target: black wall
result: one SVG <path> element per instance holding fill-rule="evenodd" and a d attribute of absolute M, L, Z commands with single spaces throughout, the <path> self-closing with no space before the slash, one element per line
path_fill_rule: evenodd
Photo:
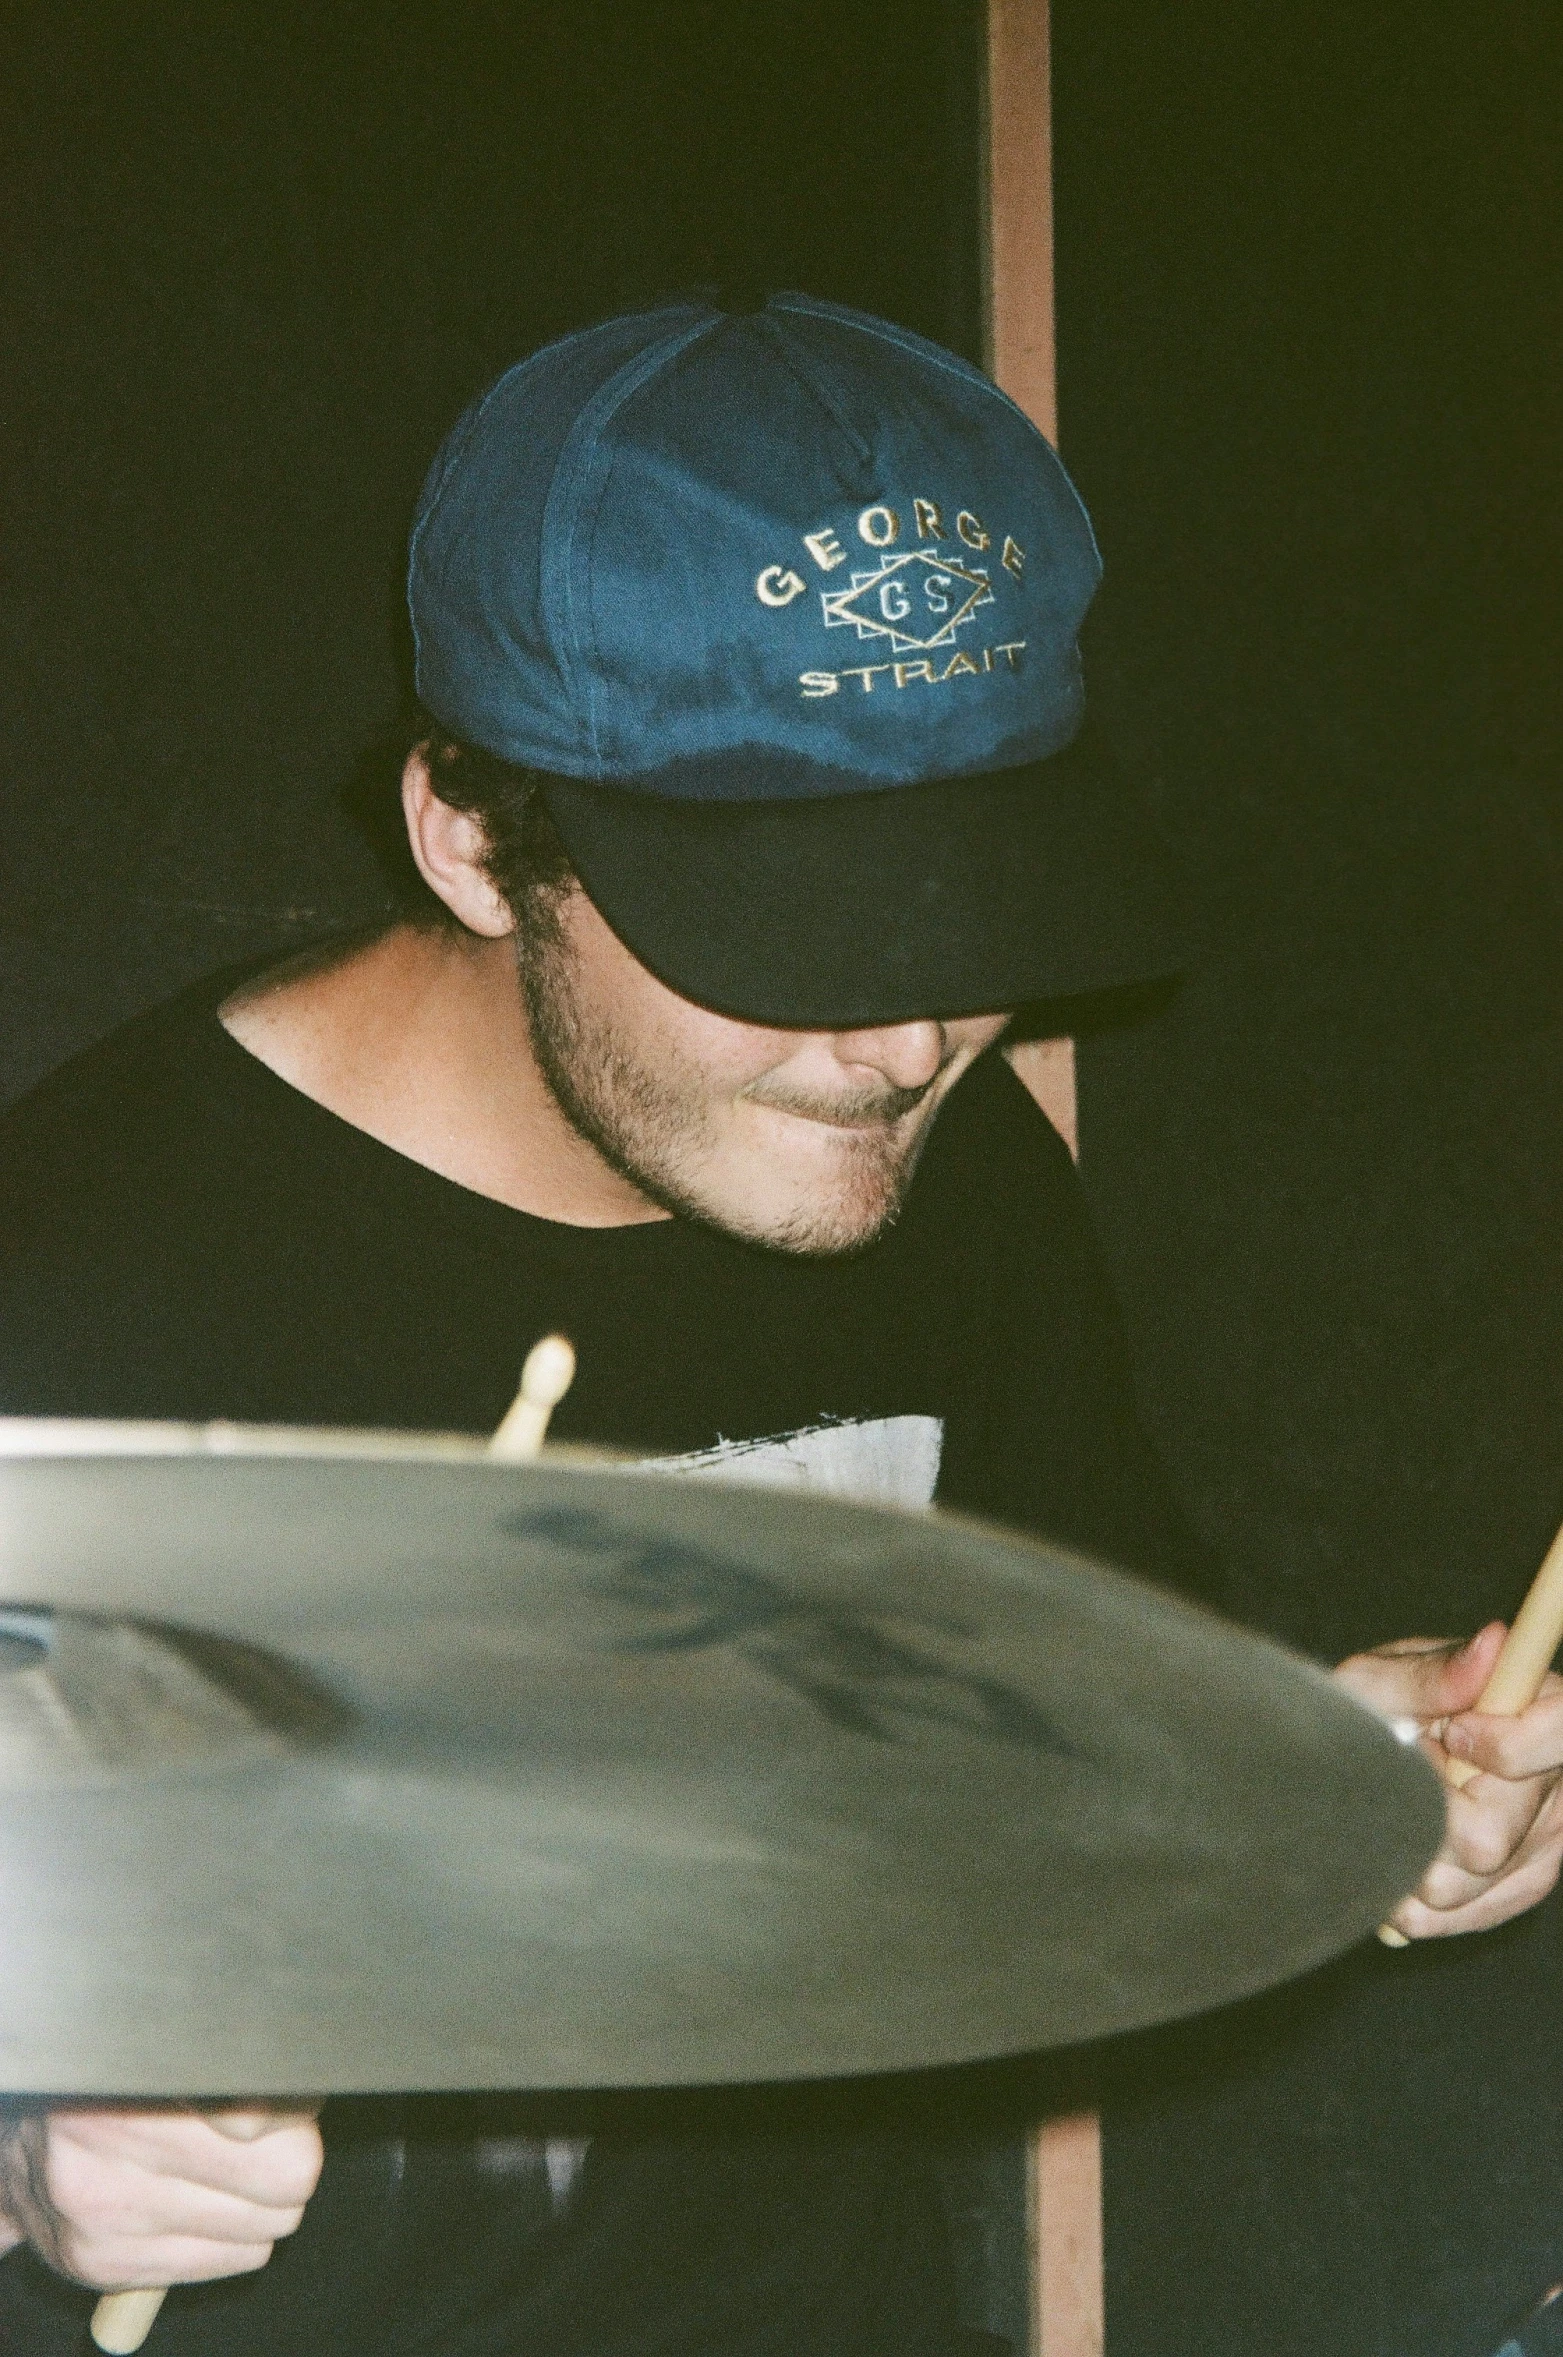
<path fill-rule="evenodd" d="M 1085 1056 L 1084 1121 L 1098 1198 L 1141 1329 L 1156 1416 L 1259 1615 L 1326 1651 L 1508 1607 L 1563 1506 L 1563 1366 L 1556 1250 L 1563 847 L 1558 824 L 1558 83 L 1551 13 L 1534 0 L 1469 12 L 1392 0 L 1255 14 L 1229 0 L 1155 9 L 1138 0 L 1063 0 L 1058 19 L 1063 443 L 1096 517 L 1109 568 L 1091 652 L 1098 708 L 1164 780 L 1166 821 L 1185 847 L 1210 954 L 1170 1014 Z"/>
<path fill-rule="evenodd" d="M 976 10 L 924 0 L 846 10 L 804 0 L 780 10 L 741 0 L 600 0 L 484 6 L 469 0 L 330 0 L 304 11 L 244 0 L 49 5 L 16 0 L 6 11 L 0 121 L 5 197 L 0 235 L 0 604 L 0 1093 L 11 1093 L 82 1040 L 196 972 L 308 936 L 378 905 L 378 877 L 338 817 L 336 791 L 399 700 L 401 548 L 417 486 L 440 437 L 475 391 L 529 346 L 614 308 L 698 279 L 795 284 L 889 314 L 977 355 Z"/>
<path fill-rule="evenodd" d="M 1554 11 L 1525 0 L 1473 11 L 1393 0 L 1256 11 L 1233 0 L 1057 0 L 1062 443 L 1098 523 L 1109 573 L 1094 625 L 1089 678 L 1114 735 L 1156 772 L 1208 940 L 1204 965 L 1162 1015 L 1089 1043 L 1081 1059 L 1084 1165 L 1130 1315 L 1149 1412 L 1248 1617 L 1329 1657 L 1398 1635 L 1463 1631 L 1514 1607 L 1563 1511 L 1563 846 L 1558 807 L 1558 58 Z M 1115 2356 L 1490 2357 L 1510 2310 L 1563 2276 L 1557 1905 L 1506 1933 L 1392 1959 L 1376 1949 L 1240 2020 L 1130 2054 L 1125 2084 L 1158 2092 L 1109 2171 L 1110 2343 Z"/>

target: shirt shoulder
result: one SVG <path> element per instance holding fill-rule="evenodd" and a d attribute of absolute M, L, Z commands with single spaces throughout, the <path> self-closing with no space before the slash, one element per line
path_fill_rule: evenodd
<path fill-rule="evenodd" d="M 223 1091 L 213 1083 L 227 1041 L 216 1015 L 236 976 L 214 976 L 78 1052 L 0 1114 L 0 1176 L 13 1239 L 61 1201 L 119 1186 L 132 1164 L 189 1149 L 191 1128 L 218 1111 Z"/>
<path fill-rule="evenodd" d="M 1029 1092 L 998 1054 L 989 1054 L 961 1081 L 935 1127 L 906 1219 L 920 1228 L 920 1267 L 947 1300 L 946 1347 L 983 1411 L 951 1438 L 940 1494 L 949 1502 L 1036 1531 L 1211 1598 L 1219 1592 L 1219 1571 L 1190 1529 L 1142 1424 L 1129 1351 L 1110 1274 L 1071 1154 Z"/>
<path fill-rule="evenodd" d="M 213 1153 L 242 1158 L 258 1129 L 285 1128 L 291 1092 L 234 1041 L 220 1023 L 219 1009 L 252 968 L 235 965 L 208 975 L 79 1051 L 0 1113 L 0 1188 L 23 1229 L 68 1202 L 112 1198 L 121 1210 L 133 1204 L 139 1191 L 165 1180 L 188 1191 L 197 1185 L 199 1166 Z"/>
<path fill-rule="evenodd" d="M 1059 1275 L 1081 1254 L 1096 1261 L 1080 1179 L 1068 1147 L 1001 1054 L 991 1050 L 964 1076 L 939 1114 L 921 1162 L 908 1208 L 918 1219 L 941 1232 L 941 1247 L 967 1265 L 976 1262 L 998 1267 L 1040 1262 Z"/>
<path fill-rule="evenodd" d="M 159 1378 L 194 1355 L 214 1356 L 238 1301 L 263 1297 L 296 1247 L 288 1225 L 272 1216 L 274 1196 L 297 1183 L 316 1157 L 308 1106 L 224 1032 L 217 1011 L 239 976 L 215 975 L 72 1057 L 0 1116 L 0 1411 L 39 1414 L 183 1414 L 207 1402 L 204 1390 Z M 208 1412 L 228 1412 L 219 1392 Z"/>

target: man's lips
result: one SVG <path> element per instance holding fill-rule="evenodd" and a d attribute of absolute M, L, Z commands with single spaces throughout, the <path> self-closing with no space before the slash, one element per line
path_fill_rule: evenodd
<path fill-rule="evenodd" d="M 947 1067 L 919 1089 L 895 1090 L 872 1099 L 846 1098 L 834 1103 L 781 1092 L 746 1090 L 739 1093 L 743 1101 L 824 1127 L 864 1134 L 885 1134 L 899 1127 L 910 1116 L 924 1109 L 946 1075 Z"/>
<path fill-rule="evenodd" d="M 766 1111 L 783 1114 L 790 1118 L 846 1134 L 885 1136 L 897 1128 L 922 1104 L 902 1109 L 889 1109 L 880 1113 L 865 1113 L 856 1108 L 828 1109 L 783 1103 L 770 1098 L 753 1097 L 746 1100 Z"/>

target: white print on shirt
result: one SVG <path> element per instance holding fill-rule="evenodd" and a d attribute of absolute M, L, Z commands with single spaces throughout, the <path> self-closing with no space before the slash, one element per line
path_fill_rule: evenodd
<path fill-rule="evenodd" d="M 796 1487 L 866 1503 L 921 1508 L 932 1504 L 942 1458 L 943 1422 L 938 1416 L 910 1414 L 828 1423 L 761 1439 L 721 1441 L 713 1448 L 684 1455 L 643 1460 L 646 1470 L 781 1487 Z"/>

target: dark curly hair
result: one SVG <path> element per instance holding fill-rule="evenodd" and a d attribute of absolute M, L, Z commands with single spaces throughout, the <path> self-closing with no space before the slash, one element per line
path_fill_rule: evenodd
<path fill-rule="evenodd" d="M 542 916 L 576 881 L 573 865 L 543 801 L 546 773 L 505 761 L 456 737 L 426 710 L 416 705 L 375 748 L 344 797 L 352 817 L 369 839 L 391 886 L 398 916 L 421 925 L 455 925 L 459 922 L 421 876 L 408 844 L 400 797 L 401 772 L 410 754 L 421 751 L 440 800 L 478 820 L 486 840 L 485 870 L 519 921 Z"/>

